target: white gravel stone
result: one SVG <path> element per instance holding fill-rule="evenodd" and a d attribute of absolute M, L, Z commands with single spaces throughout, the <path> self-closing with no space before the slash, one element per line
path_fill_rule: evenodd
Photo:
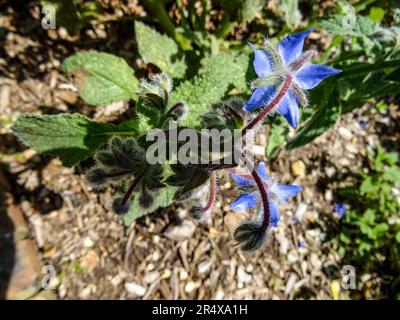
<path fill-rule="evenodd" d="M 168 228 L 165 232 L 165 236 L 172 240 L 178 241 L 182 241 L 186 239 L 191 238 L 195 232 L 196 226 L 191 220 L 184 220 L 181 225 L 176 225 L 168 227 Z"/>
<path fill-rule="evenodd" d="M 241 265 L 240 265 L 237 270 L 237 275 L 239 284 L 240 283 L 248 283 L 252 281 L 252 276 L 246 272 L 244 267 Z"/>
<path fill-rule="evenodd" d="M 126 282 L 125 284 L 125 288 L 128 293 L 133 294 L 140 297 L 145 295 L 146 291 L 146 288 L 140 285 L 135 282 Z"/>
<path fill-rule="evenodd" d="M 353 135 L 351 131 L 344 127 L 340 127 L 338 131 L 341 137 L 342 136 L 344 139 L 349 140 L 351 139 Z"/>
<path fill-rule="evenodd" d="M 147 284 L 150 284 L 157 280 L 160 276 L 159 272 L 157 271 L 154 271 L 146 273 L 144 277 L 143 278 L 143 282 Z"/>

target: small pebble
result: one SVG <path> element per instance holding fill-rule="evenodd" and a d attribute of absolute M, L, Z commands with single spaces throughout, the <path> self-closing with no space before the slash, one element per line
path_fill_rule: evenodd
<path fill-rule="evenodd" d="M 146 288 L 140 285 L 135 282 L 125 282 L 125 288 L 128 293 L 133 294 L 140 297 L 145 295 L 146 291 Z"/>

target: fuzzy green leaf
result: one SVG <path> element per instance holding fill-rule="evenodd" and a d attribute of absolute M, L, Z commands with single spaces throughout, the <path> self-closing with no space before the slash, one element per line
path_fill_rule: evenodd
<path fill-rule="evenodd" d="M 299 9 L 299 5 L 298 0 L 280 0 L 280 8 L 283 12 L 286 24 L 292 29 L 293 29 L 297 28 L 300 24 L 302 20 L 302 16 L 300 11 Z"/>
<path fill-rule="evenodd" d="M 183 55 L 179 50 L 178 46 L 174 40 L 166 36 L 159 33 L 141 22 L 135 21 L 135 34 L 139 52 L 145 63 L 151 63 L 157 66 L 162 71 L 167 73 L 175 78 L 182 78 L 184 75 L 187 67 L 186 66 Z"/>
<path fill-rule="evenodd" d="M 348 16 L 340 15 L 335 15 L 328 18 L 324 19 L 320 22 L 321 27 L 330 33 L 335 35 L 348 36 L 354 36 L 358 37 L 369 36 L 376 32 L 379 28 L 379 24 L 365 16 L 357 15 L 352 16 L 349 12 Z"/>
<path fill-rule="evenodd" d="M 94 105 L 102 105 L 120 101 L 125 101 L 136 97 L 139 81 L 135 78 L 133 69 L 127 64 L 125 60 L 116 56 L 107 53 L 97 52 L 83 52 L 70 57 L 64 61 L 62 68 L 66 74 L 74 74 L 82 99 L 89 104 Z"/>
<path fill-rule="evenodd" d="M 229 88 L 236 88 L 242 91 L 246 91 L 247 85 L 248 74 L 250 59 L 247 55 L 231 52 L 229 53 L 221 53 L 204 59 L 199 74 L 192 79 L 184 82 L 174 90 L 171 96 L 172 102 L 185 101 L 189 106 L 189 111 L 188 115 L 180 124 L 193 127 L 200 125 L 201 115 L 208 111 L 211 105 L 220 101 L 223 99 Z"/>
<path fill-rule="evenodd" d="M 244 23 L 249 23 L 252 21 L 257 17 L 261 17 L 262 15 L 262 10 L 264 6 L 265 6 L 267 1 L 265 0 L 244 0 L 242 3 L 241 17 L 241 21 Z"/>
<path fill-rule="evenodd" d="M 124 217 L 124 222 L 126 226 L 130 225 L 134 220 L 149 213 L 153 212 L 159 208 L 164 208 L 170 206 L 174 202 L 173 198 L 175 193 L 178 188 L 174 187 L 167 187 L 159 190 L 154 196 L 154 202 L 150 207 L 145 209 L 139 205 L 138 200 L 139 196 L 134 198 L 131 203 L 131 207 L 128 213 Z"/>
<path fill-rule="evenodd" d="M 48 115 L 39 116 L 32 114 L 24 114 L 18 118 L 12 128 L 15 135 L 26 145 L 41 153 L 59 156 L 65 166 L 72 166 L 90 156 L 113 135 L 118 134 L 129 135 L 138 136 L 138 121 L 130 121 L 117 126 L 112 124 L 100 123 L 95 122 L 80 114 L 70 114 Z"/>

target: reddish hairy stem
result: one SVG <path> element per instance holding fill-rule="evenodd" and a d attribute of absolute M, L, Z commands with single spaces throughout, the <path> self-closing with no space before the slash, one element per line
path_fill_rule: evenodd
<path fill-rule="evenodd" d="M 264 211 L 263 219 L 262 228 L 264 231 L 268 228 L 270 220 L 270 213 L 268 195 L 265 189 L 265 185 L 262 181 L 255 168 L 254 168 L 251 173 L 258 188 L 260 193 L 263 205 Z"/>
<path fill-rule="evenodd" d="M 209 210 L 212 206 L 214 202 L 215 198 L 216 186 L 215 179 L 215 175 L 213 172 L 210 177 L 210 195 L 207 203 L 205 207 L 201 209 L 201 212 L 205 212 Z"/>
<path fill-rule="evenodd" d="M 124 207 L 131 197 L 132 194 L 134 190 L 141 180 L 143 175 L 141 172 L 133 181 L 123 198 L 120 205 L 122 207 Z"/>
<path fill-rule="evenodd" d="M 268 228 L 270 219 L 270 215 L 269 204 L 268 195 L 265 189 L 267 186 L 262 180 L 260 177 L 253 164 L 249 164 L 248 160 L 246 160 L 247 164 L 247 168 L 251 171 L 251 175 L 245 175 L 240 174 L 240 176 L 246 179 L 250 180 L 251 178 L 252 177 L 256 184 L 259 190 L 261 197 L 263 205 L 264 210 L 264 214 L 263 218 L 264 218 L 262 225 L 264 231 Z M 233 169 L 229 169 L 230 174 L 231 173 L 235 173 L 237 172 Z"/>
<path fill-rule="evenodd" d="M 272 101 L 259 113 L 257 117 L 250 122 L 246 127 L 242 129 L 242 136 L 244 136 L 245 135 L 247 131 L 251 129 L 266 117 L 279 103 L 284 96 L 285 96 L 289 89 L 293 79 L 292 75 L 289 74 L 288 73 L 282 88 L 281 89 Z"/>

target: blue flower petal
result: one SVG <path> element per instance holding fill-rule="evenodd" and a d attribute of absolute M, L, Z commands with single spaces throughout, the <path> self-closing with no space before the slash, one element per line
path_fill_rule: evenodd
<path fill-rule="evenodd" d="M 240 185 L 241 186 L 250 186 L 254 185 L 254 181 L 250 179 L 245 178 L 237 174 L 231 173 L 230 174 L 230 175 L 236 184 Z"/>
<path fill-rule="evenodd" d="M 247 193 L 240 195 L 230 206 L 231 210 L 244 211 L 247 209 L 254 208 L 256 205 L 257 199 L 256 195 L 252 194 L 247 194 Z"/>
<path fill-rule="evenodd" d="M 297 34 L 289 35 L 280 41 L 278 49 L 281 56 L 285 64 L 288 65 L 301 54 L 303 50 L 304 40 L 314 28 L 308 30 Z"/>
<path fill-rule="evenodd" d="M 264 161 L 261 161 L 258 166 L 257 171 L 257 172 L 261 177 L 264 180 L 268 180 L 269 178 L 267 174 L 265 165 Z"/>
<path fill-rule="evenodd" d="M 346 216 L 347 211 L 346 206 L 345 204 L 340 204 L 336 203 L 334 207 L 334 211 L 338 214 L 339 218 L 342 218 L 345 214 Z"/>
<path fill-rule="evenodd" d="M 270 219 L 270 226 L 273 227 L 277 227 L 278 224 L 280 219 L 280 215 L 278 206 L 275 200 L 269 199 L 269 203 Z"/>
<path fill-rule="evenodd" d="M 296 128 L 298 127 L 300 115 L 298 103 L 295 95 L 290 91 L 289 91 L 279 104 L 277 110 L 277 112 L 285 118 L 288 122 L 291 127 Z"/>
<path fill-rule="evenodd" d="M 255 71 L 258 76 L 262 78 L 267 76 L 272 73 L 273 69 L 273 61 L 269 53 L 263 50 L 257 49 L 250 43 L 249 42 L 250 47 L 254 50 L 254 59 L 253 63 Z"/>
<path fill-rule="evenodd" d="M 285 201 L 294 196 L 303 190 L 303 188 L 299 186 L 293 185 L 283 185 L 277 184 L 275 185 L 274 185 L 271 191 L 272 192 L 278 197 L 280 201 Z"/>
<path fill-rule="evenodd" d="M 275 87 L 273 86 L 264 86 L 257 88 L 253 93 L 249 100 L 248 100 L 243 108 L 244 111 L 252 111 L 259 108 L 264 107 L 274 98 L 275 92 Z"/>
<path fill-rule="evenodd" d="M 315 87 L 323 80 L 328 77 L 333 76 L 341 72 L 341 70 L 332 68 L 324 65 L 306 63 L 294 76 L 296 80 L 301 87 L 306 90 L 311 89 Z"/>

